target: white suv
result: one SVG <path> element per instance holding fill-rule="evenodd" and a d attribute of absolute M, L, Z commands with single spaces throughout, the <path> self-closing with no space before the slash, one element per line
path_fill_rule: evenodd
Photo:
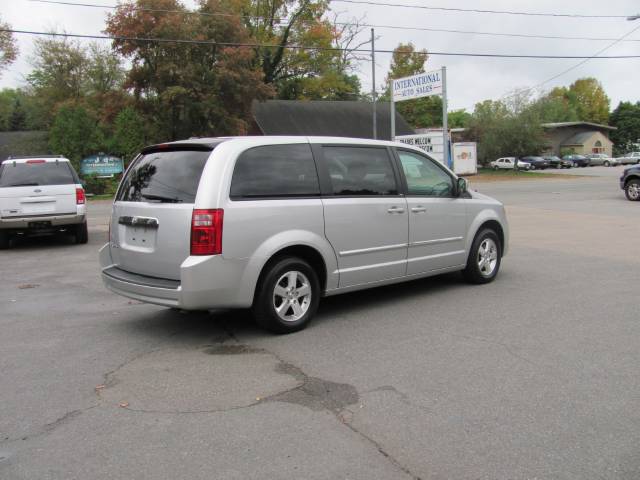
<path fill-rule="evenodd" d="M 54 234 L 60 232 L 67 232 L 73 234 L 77 243 L 88 243 L 88 234 L 86 220 L 85 192 L 76 173 L 68 159 L 62 157 L 40 156 L 25 158 L 11 158 L 2 162 L 0 166 L 0 249 L 9 248 L 12 236 Z"/>

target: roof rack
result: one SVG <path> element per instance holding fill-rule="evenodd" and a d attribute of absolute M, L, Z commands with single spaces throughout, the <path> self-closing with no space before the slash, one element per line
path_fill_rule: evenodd
<path fill-rule="evenodd" d="M 62 155 L 29 155 L 27 156 L 10 156 L 5 160 L 17 160 L 22 159 L 41 158 L 45 158 L 43 159 L 50 158 L 66 158 Z"/>

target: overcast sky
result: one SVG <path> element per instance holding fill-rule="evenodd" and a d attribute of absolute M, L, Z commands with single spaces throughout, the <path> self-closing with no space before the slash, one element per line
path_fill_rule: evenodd
<path fill-rule="evenodd" d="M 640 19 L 632 22 L 625 19 L 544 17 L 452 12 L 382 6 L 362 5 L 333 1 L 332 7 L 344 21 L 365 15 L 367 24 L 392 25 L 489 32 L 592 37 L 619 38 L 635 28 L 639 29 L 627 38 L 639 41 L 619 42 L 602 55 L 640 55 Z M 489 98 L 496 99 L 515 89 L 536 85 L 580 62 L 576 60 L 499 59 L 433 56 L 427 61 L 426 70 L 447 66 L 450 110 L 464 108 L 471 111 L 475 103 Z M 613 41 L 563 40 L 504 37 L 376 28 L 377 49 L 391 50 L 400 42 L 412 42 L 420 49 L 425 48 L 430 51 L 559 55 L 593 55 Z M 35 3 L 28 0 L 0 0 L 0 16 L 17 30 L 56 31 L 85 34 L 99 34 L 104 28 L 107 10 L 92 8 Z M 455 2 L 440 0 L 371 0 L 375 2 L 466 8 L 602 15 L 630 15 L 640 13 L 640 3 L 636 0 L 610 0 L 606 2 L 591 0 L 459 0 Z M 622 100 L 640 101 L 640 59 L 593 59 L 576 69 L 545 85 L 546 90 L 558 85 L 568 85 L 579 77 L 594 76 L 601 81 L 611 101 L 612 109 Z M 0 77 L 0 87 L 18 87 L 24 84 L 24 77 L 30 70 L 28 60 L 33 48 L 33 36 L 17 35 L 21 57 Z M 389 67 L 390 54 L 377 54 L 376 84 L 381 85 Z M 364 89 L 371 89 L 371 63 L 363 63 L 359 71 Z M 79 3 L 115 4 L 117 0 L 95 0 L 84 2 Z M 193 5 L 192 0 L 185 4 Z"/>

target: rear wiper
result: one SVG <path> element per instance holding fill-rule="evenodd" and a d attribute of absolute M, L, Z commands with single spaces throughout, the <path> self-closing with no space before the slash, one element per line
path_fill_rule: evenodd
<path fill-rule="evenodd" d="M 9 184 L 8 186 L 12 187 L 25 186 L 37 186 L 40 184 L 38 183 L 32 182 L 30 183 L 19 183 Z"/>
<path fill-rule="evenodd" d="M 142 197 L 149 200 L 155 200 L 160 202 L 171 203 L 181 203 L 184 201 L 178 198 L 159 195 L 149 194 L 142 194 L 141 197 Z"/>

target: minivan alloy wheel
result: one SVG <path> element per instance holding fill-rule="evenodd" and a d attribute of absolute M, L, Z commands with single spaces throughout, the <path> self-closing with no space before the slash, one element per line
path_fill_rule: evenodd
<path fill-rule="evenodd" d="M 477 262 L 481 274 L 486 277 L 490 277 L 493 273 L 496 267 L 498 259 L 498 249 L 496 244 L 492 238 L 485 238 L 482 242 L 478 251 Z"/>
<path fill-rule="evenodd" d="M 289 271 L 282 275 L 276 283 L 273 294 L 273 306 L 279 318 L 284 321 L 289 322 L 293 322 L 297 321 L 305 315 L 310 308 L 312 295 L 310 283 L 308 279 L 302 272 L 296 271 Z"/>

